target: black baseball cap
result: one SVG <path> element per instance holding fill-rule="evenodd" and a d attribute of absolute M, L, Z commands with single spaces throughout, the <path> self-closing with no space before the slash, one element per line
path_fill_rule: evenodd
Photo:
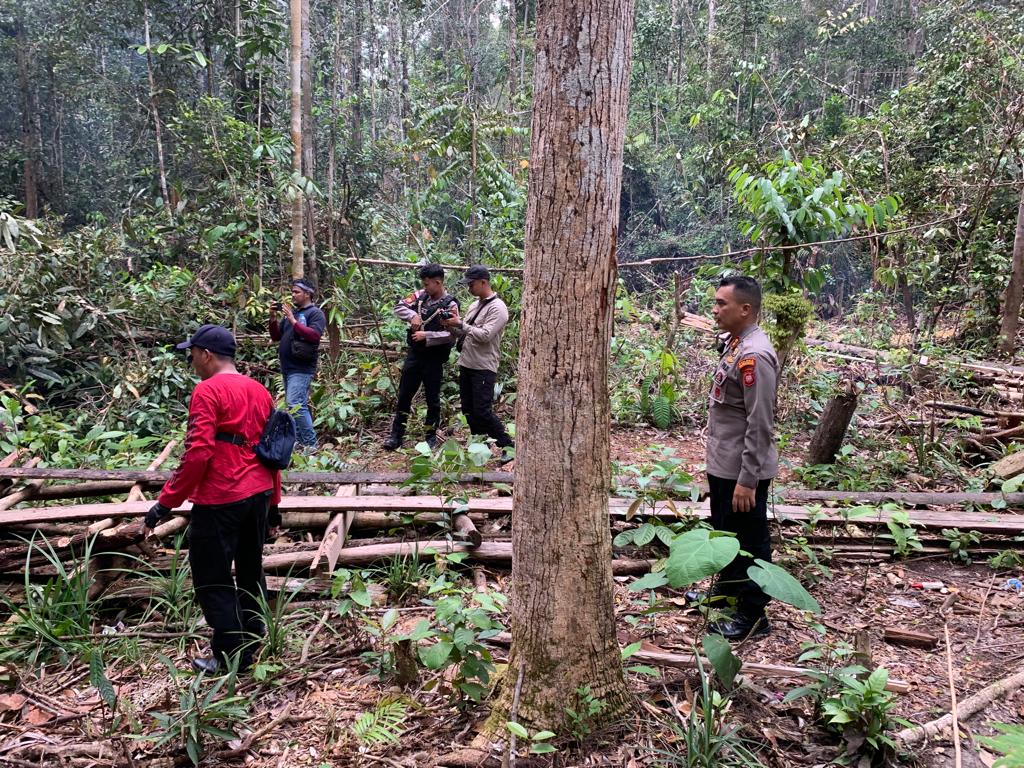
<path fill-rule="evenodd" d="M 490 281 L 491 276 L 489 270 L 482 265 L 471 265 L 466 271 L 463 278 L 458 283 L 462 285 L 468 285 L 471 281 L 481 279 Z"/>
<path fill-rule="evenodd" d="M 234 358 L 236 351 L 236 342 L 231 332 L 222 326 L 211 324 L 205 324 L 196 330 L 189 339 L 176 345 L 177 349 L 183 350 L 198 347 L 223 356 Z"/>

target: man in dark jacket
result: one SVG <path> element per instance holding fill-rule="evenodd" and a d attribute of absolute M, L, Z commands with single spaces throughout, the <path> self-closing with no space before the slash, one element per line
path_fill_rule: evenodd
<path fill-rule="evenodd" d="M 316 290 L 302 278 L 292 281 L 291 290 L 293 306 L 272 304 L 270 308 L 269 331 L 272 339 L 279 342 L 279 357 L 285 388 L 286 403 L 289 409 L 296 408 L 295 415 L 298 444 L 315 451 L 317 439 L 308 405 L 311 382 L 316 371 L 320 340 L 326 329 L 326 316 L 312 301 Z M 277 313 L 283 310 L 284 318 L 279 320 Z"/>
<path fill-rule="evenodd" d="M 150 535 L 154 527 L 187 499 L 192 502 L 189 532 L 189 558 L 194 589 L 208 626 L 213 630 L 211 657 L 192 659 L 192 668 L 201 673 L 216 674 L 230 658 L 239 655 L 239 668 L 246 669 L 253 659 L 253 645 L 264 632 L 259 596 L 267 596 L 262 564 L 262 552 L 267 530 L 268 505 L 278 505 L 281 493 L 280 474 L 259 462 L 252 447 L 257 443 L 275 404 L 264 386 L 234 369 L 235 341 L 230 331 L 218 325 L 204 325 L 177 348 L 187 350 L 190 361 L 201 380 L 192 393 L 184 452 L 179 465 L 161 491 L 159 498 L 144 519 L 142 535 Z"/>
<path fill-rule="evenodd" d="M 382 445 L 387 450 L 395 450 L 401 445 L 413 399 L 422 383 L 427 404 L 425 441 L 433 448 L 437 442 L 436 431 L 440 423 L 440 396 L 443 369 L 455 340 L 451 332 L 443 325 L 443 321 L 458 311 L 458 302 L 445 291 L 443 267 L 430 263 L 419 270 L 422 288 L 410 294 L 395 306 L 395 315 L 409 325 L 407 332 L 408 352 L 401 374 L 396 412 L 390 435 Z"/>

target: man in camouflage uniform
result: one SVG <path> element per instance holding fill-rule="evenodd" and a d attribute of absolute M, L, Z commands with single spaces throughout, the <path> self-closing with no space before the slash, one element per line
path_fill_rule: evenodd
<path fill-rule="evenodd" d="M 761 288 L 754 279 L 736 274 L 722 279 L 715 295 L 713 314 L 720 329 L 729 334 L 712 382 L 706 452 L 706 466 L 710 492 L 711 522 L 716 529 L 735 533 L 742 549 L 754 558 L 771 561 L 771 544 L 766 512 L 769 487 L 778 470 L 778 455 L 773 433 L 779 367 L 776 353 L 767 335 L 756 324 L 761 306 Z M 730 639 L 765 634 L 770 630 L 764 610 L 770 598 L 746 575 L 753 558 L 740 555 L 721 572 L 712 596 L 736 601 L 734 618 L 711 623 L 710 630 Z"/>
<path fill-rule="evenodd" d="M 395 306 L 395 315 L 410 326 L 407 331 L 408 353 L 402 369 L 397 399 L 396 413 L 390 434 L 382 446 L 387 450 L 395 450 L 401 446 L 414 396 L 422 384 L 427 404 L 425 441 L 433 448 L 437 445 L 436 431 L 440 423 L 441 413 L 440 397 L 443 369 L 455 342 L 453 334 L 442 322 L 450 317 L 458 315 L 459 303 L 445 291 L 443 267 L 436 264 L 426 264 L 419 271 L 422 288 L 410 294 Z"/>

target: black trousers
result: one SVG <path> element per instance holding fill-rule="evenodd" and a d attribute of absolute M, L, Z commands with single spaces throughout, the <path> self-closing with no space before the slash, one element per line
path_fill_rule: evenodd
<path fill-rule="evenodd" d="M 402 369 L 398 392 L 396 413 L 391 432 L 400 439 L 404 435 L 406 425 L 414 397 L 422 384 L 427 406 L 426 422 L 427 436 L 432 435 L 440 425 L 441 411 L 440 395 L 444 365 L 450 354 L 450 346 L 428 347 L 423 344 L 415 343 L 409 345 L 409 350 Z"/>
<path fill-rule="evenodd" d="M 709 475 L 711 522 L 716 530 L 727 531 L 735 534 L 742 550 L 750 553 L 751 557 L 738 555 L 720 574 L 713 595 L 736 598 L 738 613 L 750 616 L 762 616 L 770 599 L 757 584 L 748 578 L 747 570 L 753 563 L 753 558 L 771 562 L 771 541 L 767 518 L 767 501 L 771 479 L 759 480 L 755 493 L 755 507 L 746 513 L 735 513 L 732 507 L 733 494 L 737 481 Z"/>
<path fill-rule="evenodd" d="M 471 369 L 460 366 L 459 381 L 461 410 L 473 435 L 486 435 L 494 439 L 499 447 L 513 446 L 513 442 L 502 423 L 493 410 L 493 399 L 497 373 L 487 370 Z"/>
<path fill-rule="evenodd" d="M 224 658 L 242 650 L 243 665 L 247 665 L 253 654 L 253 645 L 246 645 L 261 634 L 263 628 L 258 596 L 266 597 L 266 585 L 262 565 L 262 552 L 267 532 L 267 514 L 271 491 L 266 491 L 228 505 L 193 505 L 189 531 L 189 558 L 195 592 L 206 621 L 213 631 L 212 648 L 215 655 Z M 236 572 L 232 578 L 232 563 Z"/>

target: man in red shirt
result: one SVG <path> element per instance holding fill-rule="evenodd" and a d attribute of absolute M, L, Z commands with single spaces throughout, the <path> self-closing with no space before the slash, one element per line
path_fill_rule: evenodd
<path fill-rule="evenodd" d="M 214 675 L 229 657 L 240 653 L 240 670 L 251 665 L 254 646 L 264 630 L 258 598 L 267 594 L 262 565 L 262 551 L 267 532 L 268 505 L 280 503 L 280 473 L 261 464 L 253 450 L 275 405 L 265 386 L 237 372 L 234 362 L 236 343 L 230 331 L 218 325 L 203 325 L 187 340 L 176 347 L 188 351 L 188 357 L 201 380 L 192 393 L 184 454 L 179 465 L 160 493 L 159 500 L 146 515 L 143 532 L 148 536 L 159 521 L 188 498 L 192 503 L 189 537 L 189 557 L 196 598 L 213 633 L 211 657 L 192 659 L 195 671 Z"/>

